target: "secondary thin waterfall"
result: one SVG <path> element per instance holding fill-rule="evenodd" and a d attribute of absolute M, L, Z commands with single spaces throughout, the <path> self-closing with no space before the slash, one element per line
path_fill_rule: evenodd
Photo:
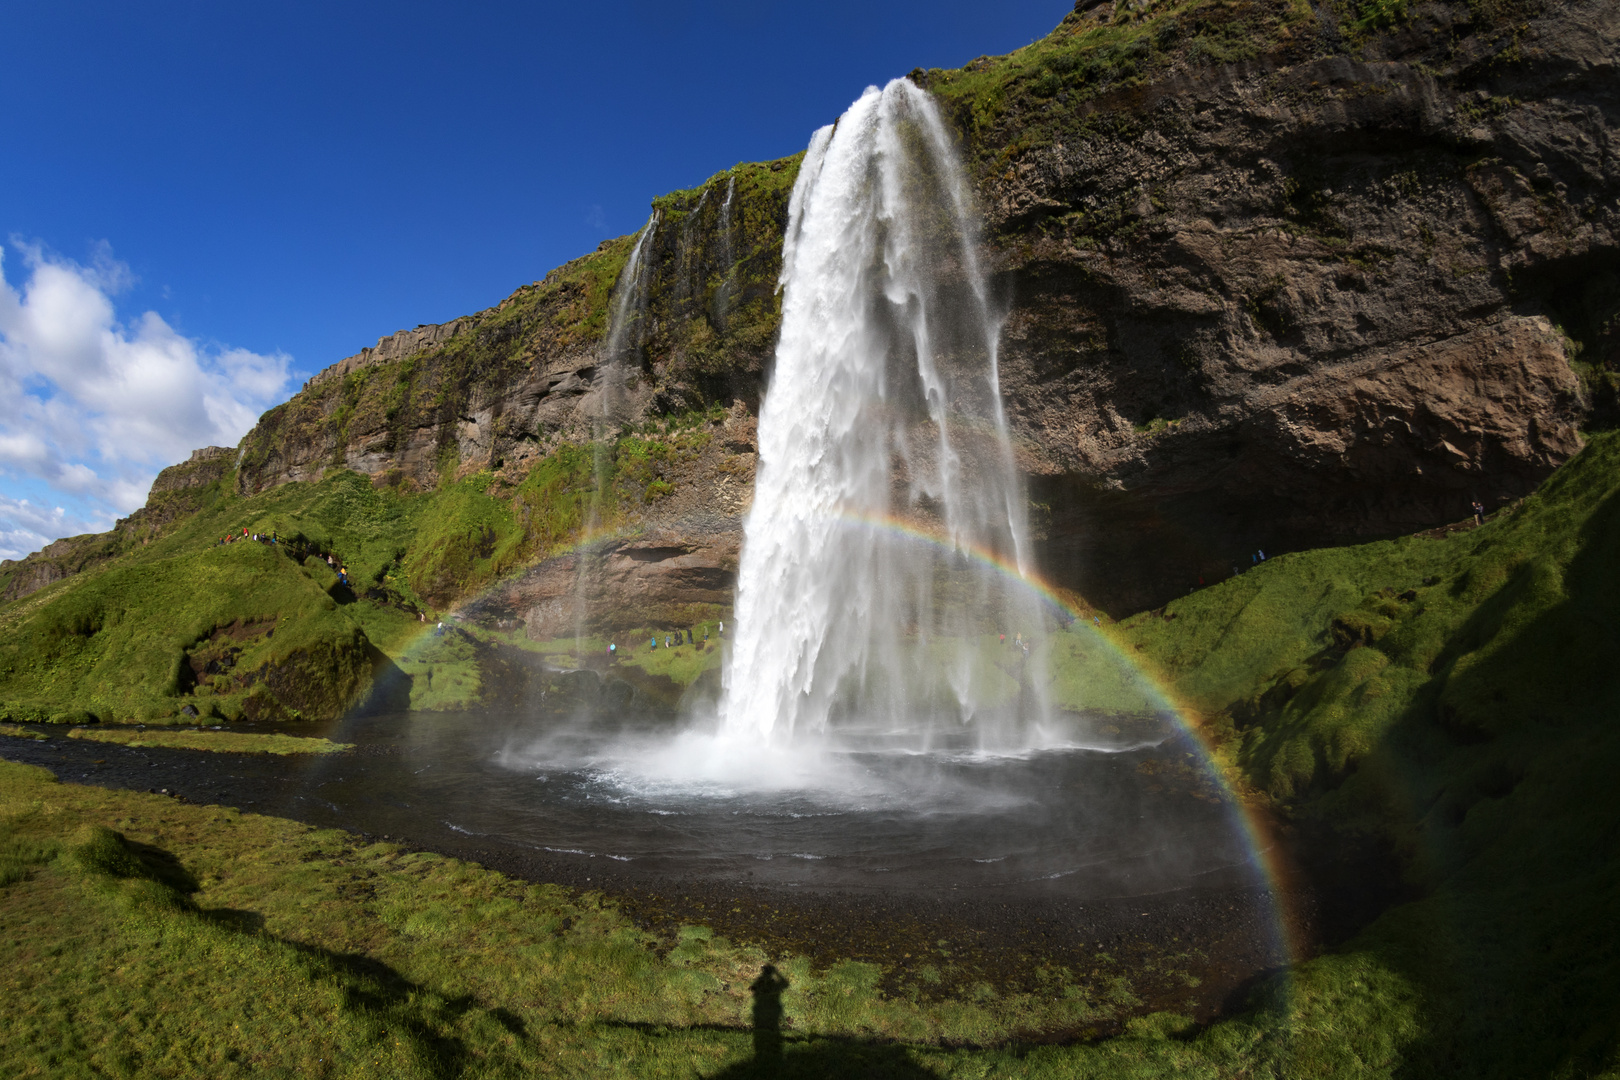
<path fill-rule="evenodd" d="M 596 537 L 604 523 L 614 444 L 619 428 L 630 412 L 624 390 L 626 375 L 638 368 L 637 353 L 640 346 L 648 291 L 648 251 L 656 236 L 658 218 L 655 211 L 641 230 L 616 281 L 606 339 L 597 364 L 595 400 L 587 399 L 588 440 L 592 455 L 593 487 L 585 506 L 576 558 L 573 615 L 576 642 L 588 633 L 590 580 L 599 568 L 599 557 L 591 552 L 589 541 Z"/>
<path fill-rule="evenodd" d="M 1038 602 L 1015 578 L 1031 569 L 1027 510 L 1000 396 L 997 349 L 1001 322 L 977 254 L 979 234 L 962 168 L 932 99 L 907 80 L 865 92 L 835 124 L 814 133 L 791 196 L 781 279 L 784 321 L 761 416 L 755 502 L 745 525 L 731 659 L 724 674 L 720 715 L 723 734 L 779 738 L 802 732 L 859 730 L 926 744 L 1026 745 L 1048 713 L 1040 654 L 1022 647 L 1043 626 Z"/>

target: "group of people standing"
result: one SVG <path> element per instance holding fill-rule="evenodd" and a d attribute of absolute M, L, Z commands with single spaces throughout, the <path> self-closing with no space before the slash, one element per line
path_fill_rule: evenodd
<path fill-rule="evenodd" d="M 666 631 L 661 638 L 656 632 L 649 638 L 649 650 L 655 650 L 661 646 L 667 650 L 683 645 L 707 644 L 711 638 L 708 628 L 704 625 L 701 638 L 698 637 L 698 630 L 691 628 L 684 630 Z M 618 654 L 617 643 L 610 642 L 605 649 L 610 659 L 615 659 Z M 723 639 L 725 632 L 725 622 L 719 621 L 716 627 L 716 636 Z"/>
<path fill-rule="evenodd" d="M 216 546 L 226 545 L 237 541 L 250 539 L 256 542 L 275 544 L 279 543 L 278 534 L 274 531 L 270 534 L 249 533 L 248 529 L 244 527 L 240 535 L 235 534 L 234 532 L 226 534 L 217 542 Z"/>
<path fill-rule="evenodd" d="M 324 559 L 328 566 L 338 573 L 340 582 L 343 586 L 350 587 L 350 583 L 347 575 L 347 569 L 345 564 L 330 553 L 324 555 Z"/>

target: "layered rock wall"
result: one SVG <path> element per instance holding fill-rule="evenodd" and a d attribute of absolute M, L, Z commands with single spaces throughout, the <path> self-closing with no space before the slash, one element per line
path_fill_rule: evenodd
<path fill-rule="evenodd" d="M 1239 566 L 1251 553 L 1391 536 L 1463 517 L 1476 497 L 1492 508 L 1525 494 L 1580 447 L 1578 428 L 1606 389 L 1620 304 L 1620 175 L 1616 169 L 1616 9 L 1603 3 L 1551 4 L 1528 20 L 1493 27 L 1462 5 L 1418 5 L 1410 25 L 1346 42 L 1323 7 L 1316 27 L 1272 22 L 1273 48 L 1240 64 L 1167 66 L 1162 77 L 1110 87 L 1084 83 L 1006 105 L 991 123 L 975 117 L 962 73 L 930 73 L 929 80 L 969 130 L 1007 311 L 1002 382 L 1043 510 L 1049 509 L 1046 562 L 1058 580 L 1118 610 L 1145 607 Z M 1065 22 L 1074 36 L 1114 10 L 1100 7 Z M 1164 25 L 1152 35 L 1153 50 L 1196 27 Z"/>

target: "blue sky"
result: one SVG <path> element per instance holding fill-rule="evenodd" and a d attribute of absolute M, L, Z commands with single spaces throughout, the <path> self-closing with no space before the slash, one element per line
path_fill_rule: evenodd
<path fill-rule="evenodd" d="M 0 557 L 15 558 L 57 536 L 102 527 L 141 503 L 154 472 L 208 441 L 234 444 L 259 411 L 287 397 L 305 376 L 397 329 L 477 311 L 612 235 L 639 228 L 654 195 L 692 185 L 737 162 L 790 155 L 870 85 L 919 67 L 952 66 L 1024 45 L 1052 29 L 1071 5 L 1050 0 L 749 3 L 727 0 L 585 4 L 55 3 L 8 4 L 0 76 L 0 275 Z"/>

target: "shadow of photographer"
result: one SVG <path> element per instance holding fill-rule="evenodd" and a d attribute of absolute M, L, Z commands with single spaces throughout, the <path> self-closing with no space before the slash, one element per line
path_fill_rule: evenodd
<path fill-rule="evenodd" d="M 717 1073 L 711 1080 L 743 1080 L 747 1078 L 895 1078 L 899 1080 L 935 1080 L 938 1074 L 912 1061 L 909 1052 L 902 1046 L 844 1037 L 785 1036 L 782 1027 L 785 1011 L 781 997 L 791 984 L 773 965 L 766 964 L 751 986 L 753 1057 Z"/>

